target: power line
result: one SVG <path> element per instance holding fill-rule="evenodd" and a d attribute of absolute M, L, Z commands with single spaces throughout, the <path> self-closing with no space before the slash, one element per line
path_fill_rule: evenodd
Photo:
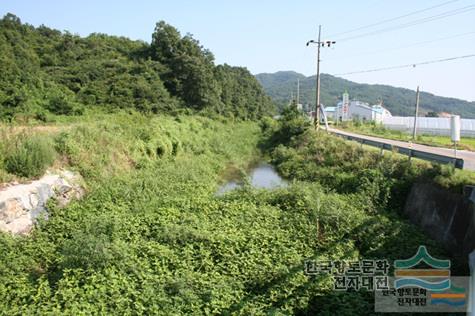
<path fill-rule="evenodd" d="M 385 23 L 394 21 L 413 15 L 431 10 L 451 3 L 459 1 L 460 0 L 450 0 L 452 1 L 447 1 L 440 4 L 423 9 L 411 12 L 403 15 L 388 19 L 382 21 L 367 25 L 356 28 L 355 29 L 342 32 L 331 35 L 329 36 L 331 37 L 351 33 L 357 31 L 375 26 L 377 26 Z"/>
<path fill-rule="evenodd" d="M 385 67 L 366 70 L 357 71 L 345 73 L 335 74 L 335 76 L 349 75 L 354 74 L 366 73 L 383 71 L 388 70 L 398 69 L 405 68 L 413 67 L 413 68 L 417 66 L 422 65 L 437 63 L 459 59 L 469 58 L 471 57 L 475 57 L 475 54 L 471 54 L 469 55 L 459 56 L 441 59 L 408 64 L 402 65 Z"/>
<path fill-rule="evenodd" d="M 352 54 L 349 58 L 353 57 L 357 57 L 376 54 L 379 53 L 390 51 L 403 49 L 412 47 L 417 46 L 423 46 L 423 45 L 441 41 L 445 41 L 447 40 L 465 36 L 475 34 L 475 30 L 470 32 L 462 33 L 449 36 L 430 40 L 413 43 L 403 46 L 394 47 L 387 49 L 383 49 L 363 52 Z M 342 57 L 330 58 L 332 57 L 325 59 L 328 60 L 337 60 L 348 59 L 348 57 Z"/>
<path fill-rule="evenodd" d="M 415 20 L 402 24 L 366 33 L 345 38 L 339 39 L 338 42 L 350 40 L 368 36 L 377 34 L 391 31 L 404 28 L 437 20 L 459 14 L 465 13 L 470 11 L 475 10 L 475 5 L 471 5 L 463 7 L 454 10 L 448 11 L 435 15 Z"/>

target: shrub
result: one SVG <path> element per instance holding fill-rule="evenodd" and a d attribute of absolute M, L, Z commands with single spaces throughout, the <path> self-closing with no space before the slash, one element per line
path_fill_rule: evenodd
<path fill-rule="evenodd" d="M 55 156 L 55 152 L 52 144 L 49 139 L 46 139 L 39 136 L 27 137 L 24 135 L 20 135 L 15 140 L 12 148 L 6 153 L 5 162 L 5 169 L 10 173 L 24 177 L 36 177 L 41 175 L 45 172 L 46 168 L 53 163 Z"/>
<path fill-rule="evenodd" d="M 62 115 L 81 115 L 84 111 L 83 107 L 79 104 L 70 99 L 72 98 L 60 93 L 55 95 L 50 98 L 49 102 L 46 107 L 49 111 L 55 114 Z"/>
<path fill-rule="evenodd" d="M 306 118 L 296 109 L 292 107 L 284 109 L 281 117 L 278 122 L 272 122 L 268 119 L 262 120 L 260 123 L 261 130 L 263 134 L 263 139 L 260 146 L 265 150 L 270 150 L 280 144 L 284 145 L 288 145 L 292 139 L 301 135 L 311 126 L 310 121 Z"/>
<path fill-rule="evenodd" d="M 182 144 L 180 140 L 175 138 L 172 141 L 172 154 L 173 156 L 177 156 L 182 150 Z"/>
<path fill-rule="evenodd" d="M 157 158 L 165 157 L 171 155 L 173 151 L 173 145 L 171 141 L 165 136 L 157 136 L 156 139 L 152 140 L 149 144 L 150 145 L 154 148 L 155 154 Z"/>

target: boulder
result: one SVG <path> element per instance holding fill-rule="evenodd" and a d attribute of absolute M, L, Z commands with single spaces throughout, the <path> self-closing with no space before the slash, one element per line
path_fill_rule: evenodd
<path fill-rule="evenodd" d="M 46 203 L 51 198 L 56 198 L 60 207 L 67 205 L 73 199 L 80 199 L 84 193 L 81 176 L 76 173 L 68 171 L 61 171 L 57 173 L 48 173 L 40 179 L 27 184 L 13 184 L 0 190 L 0 230 L 14 234 L 25 234 L 29 233 L 38 217 L 43 216 L 47 217 Z"/>

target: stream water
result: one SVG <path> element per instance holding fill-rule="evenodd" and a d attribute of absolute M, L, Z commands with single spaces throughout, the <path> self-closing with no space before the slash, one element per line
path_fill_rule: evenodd
<path fill-rule="evenodd" d="M 257 188 L 271 189 L 279 187 L 286 186 L 287 184 L 285 180 L 281 178 L 274 168 L 270 164 L 263 162 L 250 170 L 249 175 L 250 184 L 254 187 Z M 236 178 L 229 180 L 218 188 L 217 195 L 221 195 L 227 192 L 243 186 L 243 178 Z"/>

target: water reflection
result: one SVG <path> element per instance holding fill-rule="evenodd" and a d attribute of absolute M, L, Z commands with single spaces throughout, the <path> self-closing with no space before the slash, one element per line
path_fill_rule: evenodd
<path fill-rule="evenodd" d="M 271 165 L 267 163 L 261 163 L 250 171 L 249 176 L 250 183 L 252 187 L 259 188 L 270 189 L 278 187 L 286 186 L 286 181 L 282 179 L 279 175 Z M 221 195 L 227 192 L 243 186 L 243 179 L 232 179 L 227 182 L 219 187 L 217 191 L 217 195 Z"/>

